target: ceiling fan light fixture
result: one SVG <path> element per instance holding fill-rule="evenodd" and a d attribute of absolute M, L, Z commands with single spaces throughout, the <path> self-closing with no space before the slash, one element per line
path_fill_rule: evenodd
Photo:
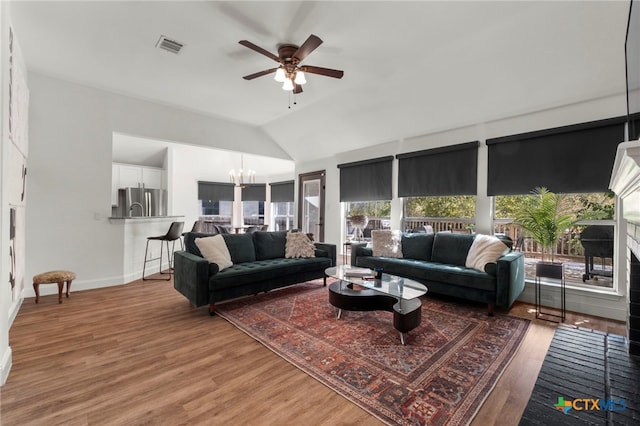
<path fill-rule="evenodd" d="M 303 71 L 297 71 L 296 74 L 295 78 L 294 83 L 298 85 L 303 85 L 307 82 Z"/>
<path fill-rule="evenodd" d="M 294 89 L 294 85 L 292 80 L 290 78 L 286 78 L 283 84 L 282 89 L 286 91 L 289 91 Z"/>
<path fill-rule="evenodd" d="M 279 67 L 276 71 L 274 78 L 275 81 L 277 82 L 284 83 L 286 77 L 284 69 L 281 67 Z"/>

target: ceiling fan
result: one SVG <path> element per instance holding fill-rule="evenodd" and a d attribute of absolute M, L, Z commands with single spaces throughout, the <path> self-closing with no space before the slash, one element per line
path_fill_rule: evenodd
<path fill-rule="evenodd" d="M 246 80 L 250 80 L 276 72 L 274 80 L 283 83 L 282 90 L 292 90 L 294 94 L 303 92 L 302 85 L 306 83 L 305 73 L 316 74 L 336 78 L 342 78 L 344 73 L 342 70 L 338 70 L 307 65 L 300 65 L 301 62 L 323 42 L 320 38 L 312 34 L 307 39 L 301 46 L 290 44 L 281 44 L 278 49 L 278 56 L 246 40 L 239 41 L 240 44 L 253 50 L 279 63 L 280 66 L 251 74 L 243 77 Z"/>

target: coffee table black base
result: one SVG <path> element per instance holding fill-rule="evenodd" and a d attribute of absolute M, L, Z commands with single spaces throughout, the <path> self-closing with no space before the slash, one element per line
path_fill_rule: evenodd
<path fill-rule="evenodd" d="M 339 281 L 329 285 L 329 303 L 339 309 L 338 318 L 341 318 L 341 310 L 358 311 L 369 311 L 382 310 L 394 313 L 394 328 L 400 332 L 401 343 L 404 345 L 404 334 L 414 329 L 420 325 L 421 321 L 421 307 L 422 303 L 419 298 L 404 300 L 397 297 L 380 293 L 370 289 L 354 290 L 353 284 Z"/>

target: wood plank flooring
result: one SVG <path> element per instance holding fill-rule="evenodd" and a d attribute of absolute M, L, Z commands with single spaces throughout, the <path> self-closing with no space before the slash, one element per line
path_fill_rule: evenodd
<path fill-rule="evenodd" d="M 13 352 L 13 366 L 6 385 L 0 389 L 0 424 L 5 425 L 215 425 L 219 424 L 302 425 L 382 424 L 377 419 L 288 363 L 219 317 L 210 317 L 205 308 L 193 309 L 186 299 L 174 290 L 172 281 L 137 281 L 126 285 L 73 293 L 59 305 L 56 295 L 43 296 L 37 306 L 32 298 L 26 299 L 10 331 L 10 342 Z M 556 325 L 535 319 L 526 338 L 517 354 L 474 419 L 473 425 L 517 425 L 527 403 Z M 625 334 L 624 323 L 571 314 L 566 321 L 618 334 Z M 510 314 L 533 319 L 532 305 L 517 303 Z"/>

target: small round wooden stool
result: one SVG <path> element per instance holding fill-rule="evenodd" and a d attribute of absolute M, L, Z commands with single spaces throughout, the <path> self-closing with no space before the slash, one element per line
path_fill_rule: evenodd
<path fill-rule="evenodd" d="M 33 285 L 36 297 L 35 299 L 35 303 L 39 303 L 39 284 L 49 284 L 58 283 L 58 289 L 59 303 L 62 303 L 62 293 L 64 284 L 66 281 L 66 297 L 69 298 L 71 283 L 76 277 L 75 273 L 71 271 L 61 270 L 54 271 L 51 271 L 36 275 L 33 278 Z"/>

